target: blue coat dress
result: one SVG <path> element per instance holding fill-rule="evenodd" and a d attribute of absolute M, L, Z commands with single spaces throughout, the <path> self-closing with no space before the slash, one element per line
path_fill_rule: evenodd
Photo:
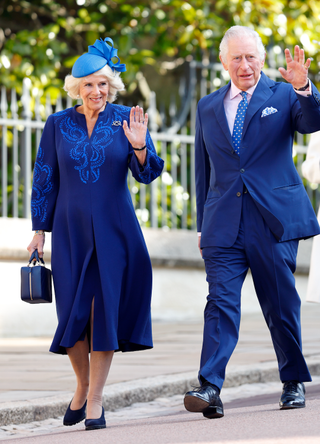
<path fill-rule="evenodd" d="M 89 324 L 92 301 L 94 296 L 93 351 L 120 350 L 124 352 L 152 348 L 151 317 L 150 312 L 152 273 L 150 260 L 139 223 L 136 217 L 127 183 L 128 166 L 138 182 L 147 184 L 160 175 L 164 162 L 157 155 L 149 133 L 146 138 L 147 158 L 143 168 L 139 163 L 124 133 L 122 126 L 123 120 L 129 121 L 130 108 L 108 103 L 105 110 L 100 113 L 90 139 L 88 138 L 85 116 L 77 112 L 75 107 L 51 115 L 45 125 L 34 169 L 31 205 L 33 230 L 52 231 L 52 267 L 58 319 L 58 326 L 50 350 L 65 355 L 67 347 L 72 347 L 90 331 Z"/>

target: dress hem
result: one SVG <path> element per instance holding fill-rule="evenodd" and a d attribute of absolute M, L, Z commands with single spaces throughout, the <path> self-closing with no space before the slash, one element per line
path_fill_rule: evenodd
<path fill-rule="evenodd" d="M 128 341 L 119 341 L 117 349 L 114 349 L 115 352 L 130 352 L 146 350 L 151 349 L 153 348 L 153 344 L 149 345 L 150 344 L 141 344 L 135 343 Z M 53 353 L 63 355 L 67 355 L 66 347 L 62 346 L 60 346 L 57 348 L 59 349 L 50 347 L 49 351 Z M 96 351 L 113 351 L 111 350 L 93 350 Z M 72 348 L 72 346 L 71 346 L 67 348 Z"/>

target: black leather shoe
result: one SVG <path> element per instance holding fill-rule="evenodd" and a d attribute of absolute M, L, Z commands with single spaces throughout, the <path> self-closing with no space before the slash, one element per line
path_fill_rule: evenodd
<path fill-rule="evenodd" d="M 86 419 L 85 422 L 85 430 L 90 430 L 101 429 L 106 428 L 106 423 L 104 415 L 104 409 L 102 406 L 102 413 L 100 418 L 96 419 Z"/>
<path fill-rule="evenodd" d="M 280 400 L 279 404 L 281 409 L 288 409 L 301 408 L 305 407 L 305 389 L 304 384 L 294 380 L 292 381 L 286 381 L 283 385 L 283 391 Z"/>
<path fill-rule="evenodd" d="M 184 400 L 184 405 L 187 410 L 191 412 L 202 412 L 204 417 L 209 418 L 219 418 L 224 416 L 223 405 L 220 398 L 218 391 L 209 383 L 205 382 L 202 386 L 195 389 L 186 393 Z"/>
<path fill-rule="evenodd" d="M 76 424 L 80 422 L 85 419 L 86 415 L 85 413 L 87 402 L 87 400 L 84 405 L 81 409 L 75 410 L 71 410 L 70 406 L 72 401 L 71 401 L 64 416 L 63 423 L 63 425 L 67 426 L 71 426 Z"/>

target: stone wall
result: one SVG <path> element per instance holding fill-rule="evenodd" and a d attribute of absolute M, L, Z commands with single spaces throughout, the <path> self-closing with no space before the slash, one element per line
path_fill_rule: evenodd
<path fill-rule="evenodd" d="M 175 230 L 167 231 L 151 229 L 143 229 L 145 238 L 153 265 L 153 286 L 152 309 L 153 320 L 157 322 L 161 321 L 170 322 L 197 320 L 202 319 L 207 293 L 207 285 L 203 262 L 197 247 L 197 233 L 185 230 Z M 56 326 L 56 317 L 54 304 L 29 305 L 20 300 L 20 268 L 28 262 L 28 253 L 26 249 L 32 237 L 31 224 L 30 220 L 24 219 L 0 218 L 0 337 L 11 337 L 52 336 Z M 300 241 L 296 277 L 298 290 L 303 302 L 306 289 L 312 240 Z M 242 311 L 253 312 L 260 310 L 255 294 L 250 273 L 249 273 L 243 287 L 242 296 Z M 50 234 L 46 234 L 45 257 L 46 264 L 50 267 Z"/>

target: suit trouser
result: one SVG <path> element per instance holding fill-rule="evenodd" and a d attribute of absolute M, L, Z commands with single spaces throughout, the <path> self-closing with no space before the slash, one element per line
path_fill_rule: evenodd
<path fill-rule="evenodd" d="M 295 270 L 298 241 L 278 242 L 264 220 L 249 193 L 244 193 L 243 198 L 241 219 L 238 236 L 235 242 L 231 248 L 217 247 L 206 247 L 202 250 L 205 263 L 209 291 L 204 316 L 204 326 L 203 343 L 199 375 L 200 382 L 204 379 L 221 388 L 225 378 L 225 369 L 238 340 L 240 321 L 240 309 L 241 289 L 249 267 L 250 268 L 256 292 L 262 311 L 270 332 L 278 362 L 280 377 L 281 381 L 293 380 L 304 381 L 311 381 L 311 377 L 302 353 L 300 317 L 300 310 L 301 302 L 295 287 L 295 280 L 293 274 Z"/>

